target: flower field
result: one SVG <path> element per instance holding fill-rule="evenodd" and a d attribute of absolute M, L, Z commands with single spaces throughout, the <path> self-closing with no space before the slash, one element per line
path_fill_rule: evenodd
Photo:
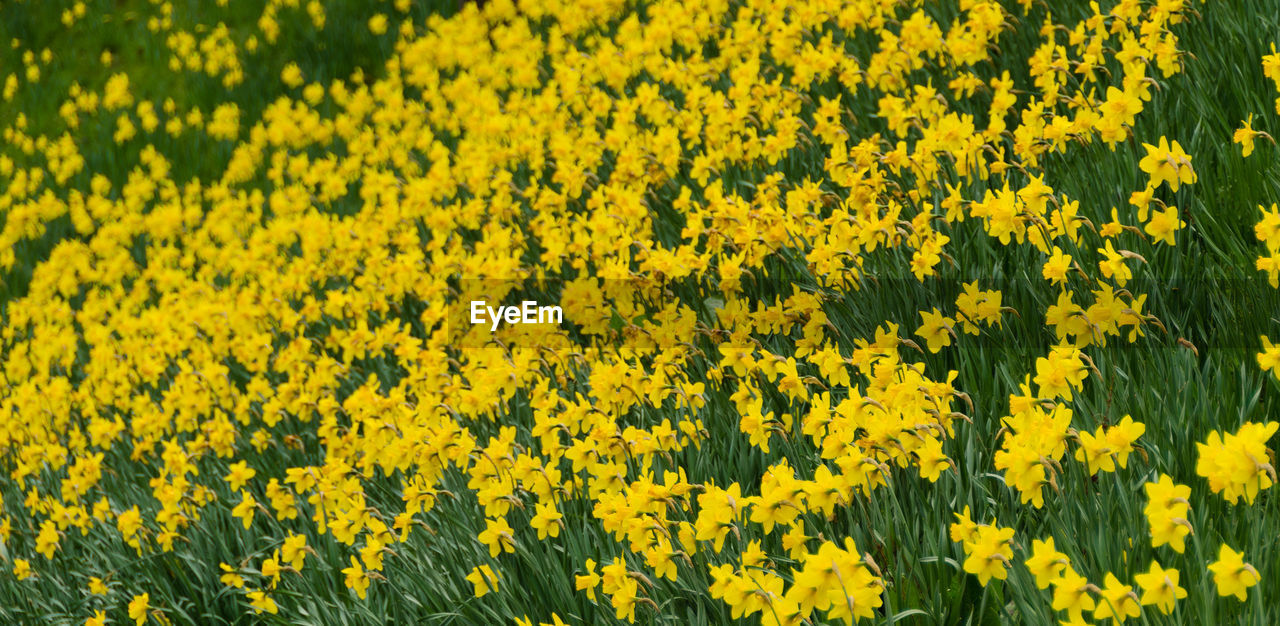
<path fill-rule="evenodd" d="M 1273 439 L 1280 428 L 1280 147 L 1280 2 L 967 0 L 349 1 L 9 0 L 0 13 L 0 624 L 1029 624 L 1280 624 L 1280 511 Z"/>

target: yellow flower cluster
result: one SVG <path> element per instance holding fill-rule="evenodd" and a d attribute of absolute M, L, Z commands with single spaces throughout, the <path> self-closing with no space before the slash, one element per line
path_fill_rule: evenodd
<path fill-rule="evenodd" d="M 1072 410 L 1061 404 L 1054 404 L 1048 409 L 1033 397 L 1027 396 L 1010 398 L 1011 414 L 1003 419 L 1005 430 L 1000 449 L 995 455 L 994 466 L 1004 472 L 1005 482 L 1020 494 L 1022 504 L 1030 503 L 1038 509 L 1044 505 L 1043 487 L 1047 485 L 1057 488 L 1056 474 L 1061 470 L 1059 463 L 1066 451 L 1066 445 L 1071 432 Z"/>
<path fill-rule="evenodd" d="M 1265 273 L 1272 288 L 1280 288 L 1280 207 L 1273 203 L 1269 208 L 1259 206 L 1261 217 L 1254 227 L 1255 237 L 1264 245 L 1265 253 L 1259 255 L 1256 261 L 1256 270 Z M 1280 345 L 1273 344 L 1269 337 L 1263 336 L 1261 340 L 1263 349 L 1256 357 L 1262 371 L 1269 371 L 1280 380 Z M 1274 143 L 1274 139 L 1267 133 L 1253 130 L 1252 125 L 1253 118 L 1251 114 L 1242 128 L 1237 130 L 1232 140 L 1242 144 L 1243 155 L 1247 157 L 1254 151 L 1254 138 L 1263 137 Z M 1271 53 L 1262 58 L 1263 73 L 1280 91 L 1280 53 L 1276 53 L 1276 45 L 1271 43 Z M 1280 113 L 1280 97 L 1276 97 L 1276 111 Z"/>
<path fill-rule="evenodd" d="M 1185 550 L 1185 538 L 1194 530 L 1189 520 L 1191 490 L 1189 486 L 1176 484 L 1169 475 L 1161 475 L 1158 481 L 1149 482 L 1144 485 L 1147 502 L 1144 509 L 1153 548 L 1168 544 L 1176 552 L 1182 554 Z"/>
<path fill-rule="evenodd" d="M 1276 471 L 1270 460 L 1274 457 L 1265 444 L 1280 428 L 1280 422 L 1269 421 L 1264 423 L 1247 422 L 1235 433 L 1211 432 L 1205 443 L 1197 443 L 1198 460 L 1196 466 L 1196 474 L 1207 479 L 1210 489 L 1231 503 L 1235 503 L 1243 496 L 1246 504 L 1252 504 L 1260 492 L 1269 489 L 1276 481 Z"/>
<path fill-rule="evenodd" d="M 963 567 L 965 571 L 978 577 L 981 584 L 985 586 L 993 579 L 1004 580 L 1008 577 L 1008 570 L 1012 563 L 1015 531 L 1011 528 L 1003 528 L 993 524 L 978 524 L 969 517 L 969 510 L 967 506 L 962 514 L 955 514 L 957 521 L 950 526 L 950 535 L 953 541 L 961 542 L 966 556 Z"/>
<path fill-rule="evenodd" d="M 1024 564 L 1042 590 L 1054 586 L 1052 608 L 1067 613 L 1064 624 L 1082 623 L 1083 612 L 1091 610 L 1094 620 L 1111 618 L 1116 624 L 1141 615 L 1143 606 L 1154 606 L 1165 614 L 1172 614 L 1177 601 L 1186 597 L 1188 592 L 1179 585 L 1180 571 L 1152 562 L 1148 571 L 1133 577 L 1142 595 L 1108 571 L 1101 589 L 1073 570 L 1070 558 L 1055 548 L 1053 536 L 1045 540 L 1035 540 Z M 1263 424 L 1247 423 L 1236 433 L 1210 433 L 1207 443 L 1197 444 L 1200 454 L 1196 473 L 1207 478 L 1212 491 L 1234 503 L 1242 496 L 1251 505 L 1259 493 L 1276 482 L 1266 441 L 1280 428 L 1280 424 L 1269 422 Z M 1022 494 L 1022 501 L 1042 507 L 1041 485 L 1055 483 L 1044 478 L 1046 468 L 1051 472 L 1067 441 L 1065 426 L 1071 420 L 1069 411 L 1056 419 L 1027 398 L 1012 397 L 1011 404 L 1024 406 L 1024 411 L 1004 422 L 1010 430 L 1003 450 L 997 454 L 997 466 L 1006 471 L 1006 480 Z M 967 506 L 951 527 L 951 540 L 962 543 L 967 558 L 963 567 L 985 585 L 993 578 L 1005 580 L 1014 555 L 1013 530 L 973 523 Z M 1175 483 L 1169 475 L 1161 475 L 1158 480 L 1143 485 L 1147 500 L 1144 510 L 1153 547 L 1167 545 L 1180 555 L 1185 551 L 1186 537 L 1194 532 L 1190 520 L 1190 487 Z M 1088 464 L 1091 471 L 1115 471 L 1116 464 L 1123 468 L 1134 441 L 1144 430 L 1127 416 L 1120 423 L 1093 436 L 1082 432 L 1077 459 Z M 1223 543 L 1217 561 L 1208 565 L 1219 594 L 1245 601 L 1248 588 L 1259 583 L 1260 576 L 1253 566 L 1243 562 L 1243 555 Z M 1023 425 L 1037 418 L 1043 433 L 1060 433 L 1040 440 L 1019 435 L 1032 430 Z M 1010 459 L 1025 459 L 1020 467 L 1013 465 Z M 1031 446 L 1042 445 L 1042 453 Z M 1053 413 L 1065 411 L 1058 405 Z"/>
<path fill-rule="evenodd" d="M 219 78 L 224 86 L 229 88 L 237 86 L 244 81 L 245 73 L 237 46 L 232 40 L 226 24 L 220 24 L 202 37 L 184 30 L 172 30 L 164 26 L 158 26 L 168 31 L 166 43 L 171 55 L 168 62 L 169 68 L 175 72 L 182 71 L 201 72 L 209 76 Z"/>

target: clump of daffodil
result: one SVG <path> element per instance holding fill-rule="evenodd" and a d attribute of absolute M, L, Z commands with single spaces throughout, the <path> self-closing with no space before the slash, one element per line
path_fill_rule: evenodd
<path fill-rule="evenodd" d="M 1196 467 L 1196 474 L 1207 479 L 1210 489 L 1232 503 L 1237 503 L 1242 496 L 1246 504 L 1252 504 L 1260 492 L 1270 488 L 1276 481 L 1276 471 L 1271 462 L 1272 454 L 1265 444 L 1280 427 L 1280 423 L 1270 421 L 1262 423 L 1247 422 L 1234 433 L 1211 431 L 1205 442 L 1196 444 L 1198 456 Z"/>

